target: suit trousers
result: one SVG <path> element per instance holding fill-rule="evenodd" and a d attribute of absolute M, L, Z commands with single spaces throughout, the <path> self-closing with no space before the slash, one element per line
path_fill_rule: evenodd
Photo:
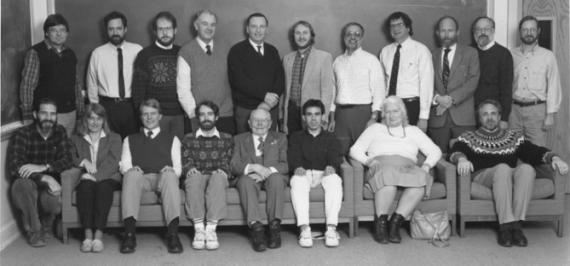
<path fill-rule="evenodd" d="M 419 119 L 420 106 L 419 97 L 416 101 L 415 98 L 409 98 L 407 99 L 405 98 L 401 100 L 403 100 L 405 105 L 408 118 L 408 123 L 411 125 L 417 125 L 417 123 Z"/>
<path fill-rule="evenodd" d="M 525 220 L 527 208 L 531 198 L 536 173 L 534 168 L 530 165 L 522 163 L 515 168 L 512 168 L 506 164 L 502 163 L 492 167 L 481 170 L 474 174 L 473 182 L 477 183 L 492 189 L 495 206 L 498 217 L 499 223 L 502 224 L 521 220 Z"/>
<path fill-rule="evenodd" d="M 546 104 L 543 103 L 535 105 L 522 107 L 516 104 L 512 104 L 511 112 L 509 118 L 509 124 L 510 128 L 521 130 L 526 138 L 536 145 L 545 147 L 546 145 L 547 132 L 543 128 L 544 122 L 546 115 Z"/>
<path fill-rule="evenodd" d="M 180 216 L 181 199 L 179 185 L 179 179 L 173 171 L 166 171 L 159 173 L 153 173 L 143 174 L 143 172 L 131 169 L 124 175 L 122 189 L 121 207 L 123 220 L 132 216 L 137 221 L 140 206 L 140 202 L 143 192 L 152 191 L 159 193 L 163 210 L 165 220 L 167 225 L 174 219 Z"/>
<path fill-rule="evenodd" d="M 24 230 L 27 232 L 39 232 L 42 228 L 42 224 L 45 226 L 51 226 L 55 218 L 55 216 L 61 212 L 61 201 L 60 196 L 55 196 L 49 193 L 47 185 L 43 182 L 34 180 L 30 178 L 26 179 L 22 178 L 18 178 L 13 183 L 11 187 L 11 195 L 13 204 L 20 212 Z"/>
<path fill-rule="evenodd" d="M 279 173 L 275 173 L 270 175 L 267 179 L 261 182 L 255 182 L 250 176 L 246 175 L 239 177 L 236 185 L 239 193 L 241 205 L 246 217 L 248 224 L 257 221 L 263 220 L 263 217 L 259 208 L 259 193 L 261 189 L 266 189 L 266 211 L 268 222 L 277 219 L 282 219 L 283 213 L 283 207 L 285 192 L 285 188 L 287 184 L 288 177 Z"/>
<path fill-rule="evenodd" d="M 370 104 L 366 104 L 362 105 L 337 105 L 335 113 L 335 133 L 340 143 L 341 153 L 344 155 L 348 154 L 350 148 L 366 128 L 367 123 L 371 117 L 371 108 Z"/>
<path fill-rule="evenodd" d="M 248 122 L 250 114 L 253 109 L 249 109 L 235 105 L 234 110 L 235 125 L 237 134 L 248 132 L 250 128 Z M 278 115 L 278 107 L 275 107 L 269 111 L 271 116 L 272 122 L 270 130 L 274 131 L 277 129 Z"/>
<path fill-rule="evenodd" d="M 288 133 L 290 134 L 297 131 L 303 130 L 303 126 L 302 113 L 301 115 L 302 109 L 298 105 L 291 101 L 290 101 L 288 105 L 288 111 L 287 109 L 288 115 L 288 121 L 284 121 L 284 123 L 287 123 Z"/>
<path fill-rule="evenodd" d="M 445 124 L 441 127 L 428 127 L 428 135 L 441 150 L 444 153 L 448 153 L 449 149 L 449 144 L 450 140 L 459 137 L 463 132 L 468 131 L 472 131 L 476 129 L 474 125 L 472 126 L 460 126 L 455 124 L 449 113 L 450 112 L 445 112 L 444 117 L 445 115 Z"/>
<path fill-rule="evenodd" d="M 188 176 L 185 181 L 185 208 L 188 218 L 192 220 L 197 219 L 205 219 L 212 221 L 217 221 L 223 219 L 227 215 L 226 196 L 226 189 L 228 186 L 227 176 L 215 173 L 217 174 L 198 174 Z"/>
<path fill-rule="evenodd" d="M 326 224 L 333 225 L 338 225 L 338 217 L 340 210 L 343 196 L 342 179 L 336 174 L 329 175 L 323 177 L 323 171 L 317 170 L 307 170 L 304 176 L 293 175 L 290 182 L 291 188 L 291 199 L 297 220 L 297 225 L 300 226 L 309 224 L 309 196 L 311 188 L 321 185 L 325 192 L 325 208 Z"/>
<path fill-rule="evenodd" d="M 109 212 L 111 206 L 113 201 L 113 195 L 114 191 L 120 189 L 121 185 L 119 181 L 112 179 L 105 179 L 97 182 L 90 180 L 84 180 L 86 179 L 80 181 L 76 188 L 76 192 L 77 208 L 82 226 L 86 229 L 93 229 L 104 230 L 106 226 Z"/>

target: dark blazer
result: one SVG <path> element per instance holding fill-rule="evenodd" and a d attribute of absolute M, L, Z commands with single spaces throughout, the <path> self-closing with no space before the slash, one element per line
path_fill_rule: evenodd
<path fill-rule="evenodd" d="M 449 95 L 454 99 L 454 103 L 442 116 L 436 116 L 435 106 L 431 108 L 428 126 L 436 128 L 444 126 L 447 113 L 449 113 L 454 123 L 459 126 L 471 126 L 476 124 L 474 110 L 474 93 L 478 84 L 480 73 L 478 52 L 473 48 L 457 44 L 455 54 L 450 67 L 450 73 L 447 90 L 444 89 L 442 78 L 442 57 L 443 49 L 439 48 L 433 52 L 433 61 L 436 78 L 435 78 L 434 95 Z"/>
<path fill-rule="evenodd" d="M 107 179 L 113 179 L 121 182 L 121 176 L 119 172 L 119 162 L 121 157 L 122 143 L 120 136 L 110 131 L 107 135 L 99 140 L 99 146 L 97 156 L 97 171 L 94 175 L 98 182 Z M 72 153 L 74 166 L 79 167 L 79 164 L 85 159 L 91 162 L 90 145 L 83 137 L 73 133 L 71 140 L 75 148 Z"/>
<path fill-rule="evenodd" d="M 288 174 L 287 149 L 287 139 L 284 134 L 277 132 L 270 131 L 266 137 L 263 152 L 263 166 L 268 167 L 273 167 L 281 174 L 286 175 Z M 255 149 L 252 134 L 250 131 L 234 136 L 234 149 L 231 164 L 231 171 L 236 177 L 243 176 L 246 165 L 255 163 Z"/>

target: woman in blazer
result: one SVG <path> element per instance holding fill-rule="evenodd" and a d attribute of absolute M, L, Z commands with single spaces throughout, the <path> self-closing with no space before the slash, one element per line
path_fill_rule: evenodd
<path fill-rule="evenodd" d="M 102 232 L 106 226 L 108 214 L 113 200 L 113 191 L 120 189 L 121 176 L 119 172 L 119 164 L 122 145 L 120 136 L 109 130 L 106 111 L 100 104 L 89 104 L 86 109 L 85 114 L 78 123 L 75 134 L 70 137 L 75 149 L 73 153 L 74 165 L 81 169 L 78 185 L 76 186 L 77 206 L 81 223 L 85 230 L 85 239 L 82 243 L 81 252 L 99 252 L 103 251 Z"/>

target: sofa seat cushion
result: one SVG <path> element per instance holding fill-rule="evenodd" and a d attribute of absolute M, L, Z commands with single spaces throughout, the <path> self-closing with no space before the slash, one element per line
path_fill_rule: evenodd
<path fill-rule="evenodd" d="M 434 182 L 432 186 L 430 197 L 430 199 L 438 199 L 445 198 L 446 196 L 446 189 L 444 184 L 440 182 Z M 373 200 L 374 196 L 372 192 L 368 186 L 363 186 L 363 198 L 366 200 Z M 403 190 L 399 189 L 397 193 L 396 198 L 400 197 Z"/>
<path fill-rule="evenodd" d="M 553 195 L 555 191 L 554 190 L 554 184 L 552 180 L 547 178 L 537 178 L 535 180 L 532 195 L 532 199 L 544 199 L 549 197 Z M 493 198 L 492 189 L 477 183 L 473 182 L 471 184 L 471 198 L 479 200 L 492 200 Z"/>

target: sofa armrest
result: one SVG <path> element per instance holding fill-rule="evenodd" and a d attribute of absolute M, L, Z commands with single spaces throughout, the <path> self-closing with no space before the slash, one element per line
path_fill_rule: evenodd
<path fill-rule="evenodd" d="M 67 170 L 61 173 L 62 193 L 62 209 L 66 210 L 70 209 L 72 205 L 72 198 L 73 192 L 78 181 L 81 171 L 79 168 L 74 167 Z"/>
<path fill-rule="evenodd" d="M 445 184 L 447 192 L 447 198 L 456 198 L 457 188 L 457 180 L 456 167 L 452 164 L 448 162 L 441 158 L 437 163 L 435 167 L 435 175 L 434 177 L 435 181 L 440 182 Z"/>
<path fill-rule="evenodd" d="M 353 171 L 354 179 L 354 198 L 355 202 L 358 202 L 363 201 L 364 176 L 365 166 L 363 165 L 359 162 L 353 159 L 349 159 L 349 162 L 352 167 Z"/>
<path fill-rule="evenodd" d="M 559 171 L 555 171 L 554 178 L 554 188 L 555 192 L 554 197 L 557 201 L 558 200 L 564 201 L 565 199 L 566 188 L 567 176 L 564 176 L 557 172 Z"/>
<path fill-rule="evenodd" d="M 343 181 L 343 201 L 348 203 L 350 204 L 353 202 L 354 198 L 354 176 L 353 167 L 345 160 L 344 159 L 341 165 L 341 174 Z"/>

